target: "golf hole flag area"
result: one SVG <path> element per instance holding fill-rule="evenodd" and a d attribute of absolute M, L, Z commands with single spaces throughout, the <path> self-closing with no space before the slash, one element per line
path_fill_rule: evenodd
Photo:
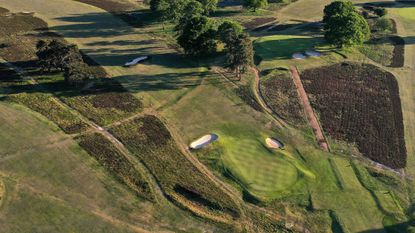
<path fill-rule="evenodd" d="M 298 181 L 298 170 L 293 164 L 285 159 L 284 155 L 274 151 L 270 151 L 260 140 L 247 139 L 234 137 L 230 137 L 222 136 L 220 142 L 224 147 L 223 164 L 232 177 L 242 184 L 252 195 L 261 198 L 270 199 L 279 195 L 279 193 L 288 189 Z"/>

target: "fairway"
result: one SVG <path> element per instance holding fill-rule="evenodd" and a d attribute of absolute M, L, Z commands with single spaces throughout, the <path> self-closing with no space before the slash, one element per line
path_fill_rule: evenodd
<path fill-rule="evenodd" d="M 291 58 L 294 53 L 303 52 L 314 49 L 314 47 L 320 44 L 322 40 L 320 38 L 316 38 L 307 36 L 287 35 L 276 35 L 272 36 L 269 36 L 256 40 L 254 46 L 256 54 L 260 56 L 265 61 L 277 59 L 287 59 Z"/>

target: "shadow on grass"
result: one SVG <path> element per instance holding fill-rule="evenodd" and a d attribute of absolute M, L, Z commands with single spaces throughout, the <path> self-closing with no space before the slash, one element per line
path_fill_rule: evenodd
<path fill-rule="evenodd" d="M 369 6 L 377 7 L 396 8 L 403 8 L 415 6 L 415 2 L 413 1 L 400 1 L 398 0 L 394 2 L 388 1 L 383 1 L 364 3 L 358 3 L 354 5 L 358 6 L 362 6 L 360 7 Z"/>
<path fill-rule="evenodd" d="M 378 229 L 374 229 L 358 232 L 361 233 L 385 233 L 383 232 L 400 233 L 409 232 L 410 228 L 412 228 L 412 230 L 415 226 L 415 220 L 411 220 L 409 221 L 400 223 L 392 225 L 385 226 L 384 228 Z"/>
<path fill-rule="evenodd" d="M 257 55 L 261 57 L 263 61 L 279 59 L 287 59 L 291 58 L 294 53 L 304 52 L 307 50 L 312 50 L 316 46 L 322 43 L 324 41 L 320 38 L 290 38 L 288 39 L 279 39 L 262 41 L 256 42 L 254 47 Z"/>

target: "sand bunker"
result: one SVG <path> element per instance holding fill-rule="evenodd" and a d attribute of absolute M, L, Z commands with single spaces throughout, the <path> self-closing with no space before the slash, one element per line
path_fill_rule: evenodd
<path fill-rule="evenodd" d="M 123 66 L 128 67 L 133 66 L 138 64 L 139 62 L 149 59 L 149 57 L 147 56 L 142 56 L 144 57 L 139 57 L 129 62 L 125 63 L 125 65 Z"/>
<path fill-rule="evenodd" d="M 208 134 L 198 139 L 190 144 L 190 148 L 193 149 L 200 149 L 204 147 L 217 140 L 218 138 L 219 137 L 215 134 Z"/>
<path fill-rule="evenodd" d="M 307 57 L 302 53 L 294 53 L 292 56 L 293 59 L 304 59 Z"/>
<path fill-rule="evenodd" d="M 321 55 L 321 53 L 316 51 L 308 50 L 310 51 L 306 51 L 305 54 L 310 57 L 320 57 Z"/>
<path fill-rule="evenodd" d="M 277 149 L 282 148 L 284 147 L 283 143 L 282 143 L 276 139 L 271 138 L 267 138 L 265 141 L 267 146 L 272 149 Z"/>

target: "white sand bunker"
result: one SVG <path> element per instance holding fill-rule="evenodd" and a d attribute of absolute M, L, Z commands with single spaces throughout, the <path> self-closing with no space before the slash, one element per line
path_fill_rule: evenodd
<path fill-rule="evenodd" d="M 217 140 L 218 138 L 219 137 L 215 134 L 207 134 L 209 135 L 204 135 L 204 136 L 191 143 L 190 146 L 191 149 L 200 149 L 204 147 Z"/>
<path fill-rule="evenodd" d="M 272 138 L 267 138 L 265 141 L 267 146 L 272 149 L 277 149 L 282 148 L 284 147 L 283 143 L 276 139 Z"/>
<path fill-rule="evenodd" d="M 307 57 L 302 53 L 294 53 L 292 56 L 293 59 L 304 59 Z"/>
<path fill-rule="evenodd" d="M 320 57 L 321 55 L 321 53 L 316 51 L 308 50 L 310 51 L 306 51 L 305 54 L 310 57 Z"/>
<path fill-rule="evenodd" d="M 124 64 L 125 67 L 128 67 L 136 65 L 140 62 L 149 59 L 149 56 L 142 56 L 144 57 L 139 57 L 135 59 L 134 59 L 131 61 Z"/>

